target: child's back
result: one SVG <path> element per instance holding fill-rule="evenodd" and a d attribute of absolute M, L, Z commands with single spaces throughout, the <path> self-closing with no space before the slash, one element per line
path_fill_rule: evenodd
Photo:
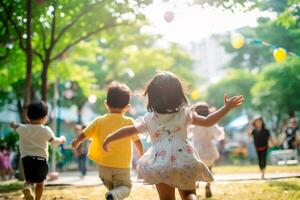
<path fill-rule="evenodd" d="M 85 139 L 92 139 L 88 155 L 90 159 L 97 163 L 100 177 L 103 183 L 109 191 L 105 196 L 107 200 L 123 199 L 129 196 L 132 185 L 130 178 L 130 167 L 132 156 L 132 143 L 133 141 L 139 153 L 143 154 L 142 144 L 137 135 L 120 140 L 111 146 L 110 152 L 104 151 L 102 147 L 105 139 L 109 134 L 125 126 L 133 125 L 133 119 L 125 116 L 125 114 L 129 109 L 130 91 L 127 86 L 119 83 L 114 83 L 108 88 L 107 97 L 105 103 L 108 113 L 94 120 L 72 144 L 73 148 L 77 148 Z"/>
<path fill-rule="evenodd" d="M 156 184 L 162 182 L 174 187 L 180 188 L 184 190 L 191 190 L 195 188 L 195 182 L 199 180 L 206 181 L 212 181 L 213 178 L 206 166 L 201 161 L 196 151 L 193 147 L 187 140 L 187 125 L 191 123 L 190 115 L 192 112 L 187 107 L 183 107 L 177 112 L 169 114 L 148 113 L 137 121 L 135 125 L 139 132 L 147 132 L 150 137 L 152 145 L 152 149 L 145 154 L 140 160 L 138 164 L 139 166 L 139 178 L 146 180 L 149 183 Z"/>
<path fill-rule="evenodd" d="M 48 142 L 49 142 L 55 145 L 63 144 L 66 141 L 64 136 L 57 138 L 49 127 L 43 125 L 47 123 L 48 108 L 47 104 L 41 101 L 32 103 L 28 106 L 27 115 L 30 124 L 17 124 L 14 122 L 11 123 L 11 127 L 14 128 L 19 135 L 19 145 L 25 177 L 26 182 L 23 191 L 26 200 L 33 200 L 32 188 L 35 183 L 35 200 L 40 200 L 42 196 L 44 187 L 43 185 L 47 175 L 49 169 L 47 161 L 48 161 Z"/>
<path fill-rule="evenodd" d="M 53 139 L 54 135 L 50 128 L 41 124 L 20 124 L 18 128 L 15 129 L 18 133 L 20 138 L 19 142 L 19 146 L 21 154 L 22 157 L 29 156 L 37 156 L 42 157 L 48 159 L 48 142 L 52 137 Z"/>
<path fill-rule="evenodd" d="M 205 127 L 193 126 L 189 127 L 189 135 L 192 134 L 192 143 L 195 148 L 197 151 L 201 159 L 207 166 L 211 166 L 215 160 L 219 159 L 219 153 L 214 143 L 215 140 L 219 140 L 224 139 L 224 133 L 223 128 L 216 124 L 210 127 Z"/>
<path fill-rule="evenodd" d="M 110 153 L 103 150 L 102 146 L 105 139 L 109 134 L 125 126 L 134 124 L 131 118 L 127 117 L 120 113 L 108 113 L 96 119 L 83 131 L 86 137 L 92 139 L 88 155 L 90 159 L 100 165 L 107 167 L 126 168 L 130 168 L 130 163 L 132 155 L 132 140 L 134 141 L 140 138 L 136 136 L 130 138 L 126 138 L 117 142 L 111 146 Z"/>

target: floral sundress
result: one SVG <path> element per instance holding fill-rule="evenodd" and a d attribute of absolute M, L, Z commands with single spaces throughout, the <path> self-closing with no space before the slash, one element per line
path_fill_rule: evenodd
<path fill-rule="evenodd" d="M 196 150 L 193 147 L 187 140 L 187 127 L 191 122 L 191 115 L 194 112 L 183 106 L 178 112 L 170 114 L 147 113 L 143 116 L 138 118 L 135 122 L 135 126 L 139 133 L 149 134 L 152 145 L 138 161 L 138 178 L 143 180 L 149 184 L 153 184 L 164 183 L 176 188 L 183 190 L 190 190 L 195 189 L 195 181 L 202 181 L 209 182 L 213 181 L 213 177 L 206 165 L 201 161 Z"/>

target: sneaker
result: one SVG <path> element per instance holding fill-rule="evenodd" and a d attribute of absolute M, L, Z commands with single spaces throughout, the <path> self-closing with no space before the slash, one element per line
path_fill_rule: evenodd
<path fill-rule="evenodd" d="M 211 198 L 212 196 L 211 190 L 209 186 L 206 186 L 205 188 L 206 198 Z"/>
<path fill-rule="evenodd" d="M 25 200 L 34 200 L 34 197 L 32 193 L 32 186 L 30 185 L 26 185 L 23 189 L 22 191 L 24 195 Z"/>
<path fill-rule="evenodd" d="M 112 194 L 108 194 L 106 197 L 106 200 L 114 200 L 113 195 Z"/>

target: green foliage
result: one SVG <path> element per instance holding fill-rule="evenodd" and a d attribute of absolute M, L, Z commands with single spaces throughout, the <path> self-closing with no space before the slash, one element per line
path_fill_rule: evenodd
<path fill-rule="evenodd" d="M 265 66 L 260 75 L 257 82 L 250 91 L 253 96 L 253 104 L 260 109 L 266 110 L 273 114 L 282 113 L 287 114 L 293 111 L 300 111 L 300 96 L 299 92 L 300 86 L 299 82 L 300 80 L 300 61 L 299 57 L 294 59 L 290 59 L 282 64 L 272 64 Z"/>
<path fill-rule="evenodd" d="M 240 94 L 244 96 L 245 97 L 245 101 L 242 107 L 244 109 L 252 109 L 251 100 L 252 102 L 252 96 L 250 92 L 250 90 L 255 83 L 256 81 L 256 75 L 255 73 L 248 70 L 243 70 L 239 69 L 233 70 L 235 69 L 231 69 L 226 71 L 226 73 L 224 78 L 218 82 L 209 86 L 207 90 L 206 101 L 210 104 L 208 105 L 216 107 L 218 108 L 224 105 L 223 98 L 223 94 L 228 94 L 229 97 Z M 224 121 L 227 121 L 241 114 L 241 109 L 237 109 L 230 113 L 226 120 Z"/>
<path fill-rule="evenodd" d="M 6 193 L 19 190 L 23 188 L 24 187 L 24 183 L 20 182 L 8 182 L 10 183 L 0 184 L 0 193 Z"/>
<path fill-rule="evenodd" d="M 266 117 L 268 121 L 273 122 L 273 126 L 275 131 L 279 132 L 280 122 L 291 112 L 299 112 L 299 94 L 298 96 L 300 71 L 299 70 L 299 58 L 288 55 L 288 58 L 283 64 L 276 64 L 272 54 L 273 48 L 282 47 L 299 55 L 300 37 L 300 17 L 299 0 L 285 0 L 281 1 L 271 0 L 262 2 L 256 6 L 261 10 L 266 10 L 276 12 L 278 18 L 258 18 L 258 26 L 254 28 L 246 27 L 239 30 L 246 38 L 256 38 L 271 44 L 271 47 L 260 44 L 252 43 L 246 43 L 242 48 L 237 50 L 232 48 L 229 41 L 229 35 L 223 44 L 227 52 L 233 54 L 232 60 L 225 66 L 232 69 L 238 69 L 242 68 L 257 72 L 255 84 L 248 88 L 251 101 L 252 108 Z"/>
<path fill-rule="evenodd" d="M 101 34 L 101 39 L 94 39 L 82 42 L 61 60 L 57 62 L 58 70 L 61 68 L 60 76 L 66 77 L 65 80 L 59 79 L 63 82 L 68 80 L 73 82 L 73 86 L 72 90 L 75 92 L 75 96 L 69 100 L 64 99 L 64 104 L 67 105 L 74 103 L 78 106 L 82 105 L 90 94 L 94 94 L 98 96 L 98 101 L 95 106 L 97 111 L 104 112 L 102 103 L 105 99 L 105 86 L 112 81 L 117 81 L 125 83 L 134 90 L 142 89 L 147 82 L 157 71 L 164 70 L 170 70 L 192 83 L 195 81 L 195 76 L 191 73 L 193 62 L 187 53 L 183 52 L 179 47 L 173 44 L 165 48 L 160 48 L 155 45 L 155 41 L 160 37 L 140 33 L 140 26 L 132 26 L 130 27 L 119 27 L 108 33 Z M 53 70 L 49 75 L 50 80 L 53 80 Z M 75 71 L 77 66 L 79 71 Z M 83 72 L 86 68 L 86 73 Z M 90 76 L 87 75 L 91 72 Z"/>
<path fill-rule="evenodd" d="M 19 135 L 15 132 L 9 132 L 9 134 L 5 135 L 5 136 L 3 140 L 3 141 L 6 147 L 13 150 L 17 150 L 18 146 Z"/>

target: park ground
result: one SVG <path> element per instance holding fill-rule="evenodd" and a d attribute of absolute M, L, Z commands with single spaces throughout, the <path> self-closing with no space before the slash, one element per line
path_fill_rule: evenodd
<path fill-rule="evenodd" d="M 216 181 L 212 184 L 212 188 L 214 196 L 210 200 L 291 200 L 300 200 L 300 176 L 292 178 L 282 178 L 278 179 L 256 180 L 230 181 Z M 44 200 L 77 200 L 104 199 L 104 195 L 106 191 L 103 185 L 82 185 L 81 186 L 67 185 L 62 186 L 56 185 L 48 185 L 45 190 L 44 196 Z M 159 198 L 154 187 L 135 183 L 130 196 L 127 200 L 155 200 Z M 22 194 L 20 190 L 23 183 L 12 181 L 6 184 L 0 184 L 0 199 L 13 200 L 22 200 Z M 230 166 L 226 167 L 215 167 L 215 173 L 217 174 L 221 173 L 234 175 L 244 173 L 244 174 L 257 172 L 256 166 Z M 270 166 L 266 172 L 271 174 L 282 173 L 299 173 L 300 171 L 299 166 L 282 167 L 276 166 Z M 197 190 L 197 193 L 200 199 L 204 199 L 204 184 L 200 184 L 200 186 Z M 176 199 L 180 199 L 178 195 Z"/>

